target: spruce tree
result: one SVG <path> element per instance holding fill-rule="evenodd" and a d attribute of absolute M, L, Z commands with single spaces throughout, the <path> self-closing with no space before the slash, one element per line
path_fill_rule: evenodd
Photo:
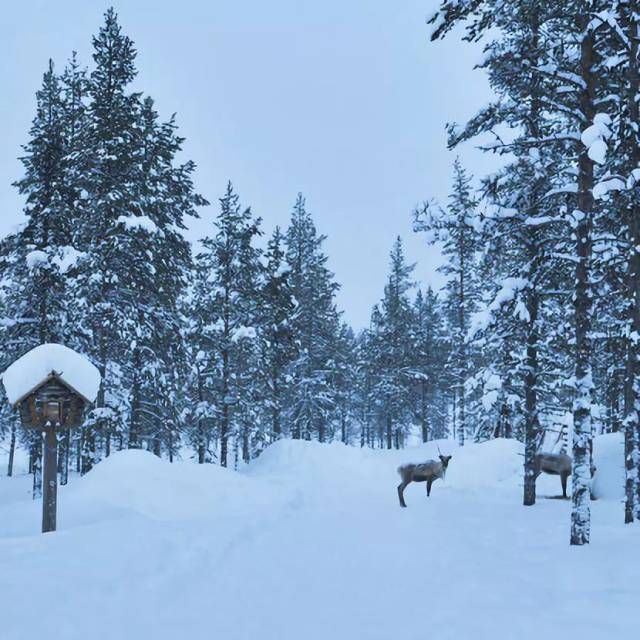
<path fill-rule="evenodd" d="M 411 329 L 414 323 L 412 306 L 408 294 L 413 284 L 411 277 L 415 265 L 406 263 L 402 242 L 398 236 L 390 255 L 390 273 L 384 292 L 384 297 L 373 313 L 371 327 L 375 357 L 375 377 L 372 392 L 376 399 L 379 423 L 384 430 L 384 436 L 387 449 L 402 446 L 407 435 L 412 417 L 412 406 Z"/>
<path fill-rule="evenodd" d="M 227 467 L 230 438 L 235 448 L 241 439 L 245 459 L 248 453 L 253 400 L 244 394 L 247 389 L 247 376 L 256 375 L 255 365 L 257 333 L 255 327 L 257 319 L 257 294 L 261 273 L 260 250 L 254 246 L 255 238 L 260 234 L 259 219 L 255 219 L 250 209 L 241 208 L 238 196 L 229 181 L 225 194 L 220 200 L 220 211 L 216 220 L 216 234 L 202 240 L 202 250 L 197 257 L 198 267 L 204 274 L 204 285 L 208 291 L 199 291 L 199 302 L 210 314 L 204 328 L 207 338 L 202 359 L 216 365 L 217 371 L 215 380 L 216 392 L 219 402 L 219 431 L 220 450 L 219 463 Z"/>
<path fill-rule="evenodd" d="M 448 367 L 454 382 L 455 401 L 457 409 L 456 424 L 458 445 L 463 446 L 469 429 L 467 422 L 467 401 L 465 385 L 469 376 L 473 354 L 469 352 L 468 335 L 471 315 L 476 309 L 479 294 L 476 267 L 479 232 L 479 221 L 476 209 L 477 203 L 471 184 L 472 178 L 466 173 L 459 160 L 455 160 L 453 185 L 446 210 L 429 204 L 414 212 L 416 230 L 426 232 L 430 241 L 441 241 L 445 264 L 439 269 L 448 279 L 446 287 L 446 302 L 449 324 L 454 330 Z"/>
<path fill-rule="evenodd" d="M 261 374 L 264 402 L 263 406 L 270 416 L 268 435 L 270 441 L 275 441 L 287 433 L 284 420 L 288 397 L 287 382 L 288 371 L 295 355 L 295 348 L 292 331 L 291 318 L 295 307 L 290 282 L 290 274 L 287 266 L 283 236 L 279 227 L 276 227 L 268 243 L 265 254 L 266 264 L 260 299 L 259 318 L 261 341 Z"/>
<path fill-rule="evenodd" d="M 334 394 L 332 383 L 334 347 L 339 329 L 339 318 L 334 299 L 338 286 L 333 279 L 333 275 L 326 266 L 327 258 L 322 249 L 325 237 L 318 234 L 314 223 L 306 208 L 303 196 L 298 194 L 285 240 L 290 285 L 295 307 L 291 320 L 291 329 L 297 352 L 289 368 L 291 398 L 286 412 L 293 439 L 310 439 L 315 436 L 322 443 L 328 438 L 334 409 Z"/>

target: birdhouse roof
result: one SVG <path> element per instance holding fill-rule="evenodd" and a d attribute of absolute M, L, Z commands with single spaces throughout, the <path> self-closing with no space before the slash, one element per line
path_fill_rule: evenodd
<path fill-rule="evenodd" d="M 99 371 L 86 357 L 67 347 L 59 344 L 50 343 L 38 346 L 25 354 L 6 369 L 2 375 L 2 379 L 9 401 L 13 406 L 35 391 L 48 381 L 53 376 L 88 402 L 93 402 L 97 396 L 101 377 Z"/>

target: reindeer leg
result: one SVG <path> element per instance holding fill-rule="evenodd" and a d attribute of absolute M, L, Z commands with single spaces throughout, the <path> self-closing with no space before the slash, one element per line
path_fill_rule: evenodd
<path fill-rule="evenodd" d="M 404 500 L 404 490 L 406 487 L 408 483 L 402 482 L 398 485 L 397 489 L 401 508 L 402 507 L 406 507 L 407 506 Z"/>
<path fill-rule="evenodd" d="M 427 497 L 431 496 L 430 495 L 432 485 L 433 481 L 434 480 L 431 479 L 427 480 Z"/>
<path fill-rule="evenodd" d="M 567 498 L 567 481 L 568 477 L 566 474 L 562 474 L 561 477 L 561 481 L 563 494 L 563 498 Z"/>

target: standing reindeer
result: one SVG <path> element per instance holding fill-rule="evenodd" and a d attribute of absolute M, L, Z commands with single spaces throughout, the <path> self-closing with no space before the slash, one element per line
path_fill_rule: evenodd
<path fill-rule="evenodd" d="M 546 473 L 552 475 L 559 475 L 561 482 L 563 498 L 567 498 L 567 480 L 572 472 L 572 458 L 563 452 L 559 453 L 546 453 L 542 452 L 537 454 L 534 459 L 534 468 L 536 481 L 541 473 Z M 591 477 L 593 477 L 597 468 L 591 462 Z"/>
<path fill-rule="evenodd" d="M 408 464 L 400 466 L 397 470 L 401 477 L 401 482 L 397 488 L 401 508 L 407 506 L 404 500 L 404 489 L 412 482 L 426 482 L 427 496 L 430 496 L 431 488 L 433 481 L 439 478 L 444 479 L 447 471 L 448 465 L 452 457 L 451 455 L 447 456 L 440 454 L 439 457 L 440 461 L 430 460 L 420 464 Z"/>

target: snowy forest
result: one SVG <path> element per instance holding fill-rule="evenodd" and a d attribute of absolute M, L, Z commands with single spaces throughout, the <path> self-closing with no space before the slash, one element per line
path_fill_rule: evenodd
<path fill-rule="evenodd" d="M 412 267 L 404 258 L 401 238 L 390 239 L 389 278 L 379 305 L 373 310 L 370 329 L 357 335 L 342 319 L 334 298 L 339 285 L 327 265 L 323 240 L 300 193 L 292 203 L 290 225 L 264 238 L 260 222 L 229 182 L 226 192 L 211 204 L 193 189 L 194 164 L 176 160 L 183 144 L 174 120 L 160 122 L 152 98 L 129 90 L 136 75 L 134 42 L 124 34 L 112 9 L 94 40 L 94 65 L 89 71 L 73 55 L 60 74 L 50 61 L 37 94 L 36 114 L 23 155 L 24 176 L 15 183 L 26 202 L 27 224 L 1 241 L 2 367 L 40 343 L 61 342 L 89 355 L 99 367 L 104 383 L 85 430 L 67 436 L 59 465 L 63 484 L 70 467 L 84 474 L 115 449 L 143 447 L 170 459 L 186 447 L 199 463 L 212 462 L 225 466 L 254 458 L 268 444 L 281 437 L 343 442 L 373 447 L 399 448 L 416 425 L 423 441 L 444 436 L 454 427 L 456 411 L 464 415 L 463 401 L 454 412 L 459 361 L 452 357 L 450 316 L 457 299 L 454 288 L 442 301 L 429 287 L 413 293 Z M 10 433 L 11 450 L 18 439 L 30 450 L 35 489 L 38 493 L 40 436 L 19 431 L 16 417 L 5 402 L 2 429 Z M 209 234 L 193 249 L 184 238 L 185 220 L 208 206 L 218 210 Z M 458 428 L 461 437 L 477 437 L 471 422 Z"/>
<path fill-rule="evenodd" d="M 348 22 L 351 9 L 342 4 L 269 5 L 279 24 L 232 22 L 223 4 L 185 0 L 185 7 L 132 7 L 140 20 L 130 34 L 127 13 L 100 6 L 87 59 L 72 50 L 66 60 L 43 59 L 16 176 L 9 176 L 22 222 L 0 238 L 0 638 L 84 640 L 88 629 L 97 639 L 158 638 L 411 640 L 429 635 L 483 640 L 568 634 L 585 640 L 629 637 L 636 628 L 640 564 L 640 0 L 434 0 L 421 6 L 420 47 L 470 47 L 481 55 L 473 72 L 486 78 L 492 100 L 474 102 L 472 90 L 461 122 L 449 119 L 441 147 L 425 139 L 423 153 L 444 160 L 449 180 L 445 190 L 411 194 L 406 211 L 388 211 L 384 251 L 372 257 L 386 266 L 373 295 L 363 297 L 367 326 L 349 320 L 328 213 L 316 206 L 310 183 L 291 181 L 290 203 L 275 226 L 275 212 L 243 197 L 243 182 L 225 174 L 225 157 L 215 157 L 222 193 L 209 191 L 180 115 L 161 116 L 179 105 L 155 103 L 135 43 L 156 44 L 157 66 L 164 80 L 176 68 L 164 64 L 176 47 L 203 41 L 198 27 L 210 15 L 207 34 L 228 35 L 258 77 L 249 42 L 261 30 L 306 66 L 305 39 L 332 34 L 335 11 Z M 346 28 L 356 33 L 357 22 L 391 59 L 392 32 L 404 42 L 404 13 L 366 1 Z M 404 170 L 416 160 L 401 141 L 372 160 Z M 363 155 L 340 104 L 352 98 L 345 91 L 332 93 L 342 128 L 334 133 Z M 186 40 L 166 43 L 156 30 L 188 14 Z M 362 278 L 370 277 L 362 253 L 376 254 L 364 234 L 350 239 Z M 373 65 L 357 39 L 345 51 L 335 45 L 337 64 L 356 50 L 358 64 Z M 363 169 L 374 198 L 400 188 L 391 175 L 384 186 Z M 280 171 L 276 153 L 256 141 L 236 152 L 271 159 Z M 433 265 L 431 280 L 413 262 L 412 242 Z M 393 93 L 387 70 L 376 68 L 368 81 Z M 434 64 L 458 83 L 452 60 L 436 52 Z M 433 85 L 429 99 L 443 101 L 450 87 Z M 354 89 L 354 101 L 368 103 L 376 94 Z M 279 100 L 309 100 L 282 90 Z M 268 62 L 271 84 L 282 70 Z M 337 154 L 345 151 L 332 138 L 326 146 Z M 34 535 L 42 507 L 42 534 Z"/>
<path fill-rule="evenodd" d="M 413 433 L 424 442 L 453 435 L 459 444 L 504 436 L 525 442 L 525 504 L 535 502 L 533 459 L 545 439 L 573 448 L 583 492 L 588 484 L 592 434 L 625 430 L 626 521 L 640 517 L 639 447 L 640 205 L 635 185 L 640 171 L 638 91 L 638 8 L 633 2 L 511 3 L 446 1 L 431 19 L 432 38 L 459 37 L 484 43 L 483 67 L 498 98 L 463 125 L 449 124 L 450 147 L 474 139 L 485 151 L 505 158 L 500 172 L 474 179 L 458 160 L 453 167 L 449 201 L 437 204 L 428 198 L 413 213 L 415 231 L 442 251 L 446 286 L 441 292 L 415 282 L 400 239 L 390 239 L 389 275 L 367 330 L 355 333 L 343 320 L 334 300 L 339 283 L 328 267 L 321 234 L 300 193 L 293 201 L 289 226 L 263 238 L 262 223 L 231 185 L 210 203 L 193 186 L 194 163 L 178 159 L 184 146 L 175 119 L 160 121 L 152 97 L 133 91 L 136 51 L 111 8 L 93 42 L 93 63 L 89 68 L 73 54 L 61 71 L 50 60 L 36 96 L 35 116 L 22 157 L 24 173 L 14 184 L 24 197 L 27 222 L 0 244 L 2 367 L 37 344 L 60 341 L 90 355 L 105 380 L 85 430 L 65 434 L 58 472 L 64 485 L 70 468 L 84 474 L 114 450 L 143 447 L 171 460 L 186 449 L 196 461 L 238 466 L 281 437 L 400 449 Z M 35 496 L 39 494 L 40 436 L 19 430 L 16 417 L 4 402 L 0 434 L 10 440 L 9 476 L 16 445 L 29 449 Z M 207 207 L 217 209 L 209 235 L 193 248 L 184 237 L 185 221 Z"/>

